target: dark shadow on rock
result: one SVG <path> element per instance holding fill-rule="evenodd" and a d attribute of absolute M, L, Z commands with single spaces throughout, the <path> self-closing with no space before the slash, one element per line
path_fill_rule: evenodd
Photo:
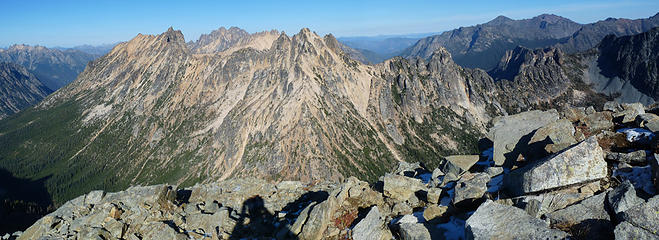
<path fill-rule="evenodd" d="M 536 131 L 535 130 L 530 133 L 521 137 L 519 141 L 516 144 L 513 150 L 508 153 L 504 154 L 505 160 L 503 166 L 506 168 L 511 168 L 516 165 L 519 166 L 524 165 L 529 162 L 530 156 L 528 156 L 527 152 L 529 145 L 528 145 L 531 139 Z M 526 160 L 523 162 L 518 162 L 517 160 L 520 155 Z"/>
<path fill-rule="evenodd" d="M 302 210 L 313 203 L 318 203 L 324 201 L 328 198 L 329 194 L 324 191 L 318 191 L 316 192 L 307 192 L 294 201 L 289 203 L 283 207 L 280 213 L 285 213 L 284 217 L 278 217 L 269 212 L 266 208 L 263 198 L 259 196 L 255 196 L 244 201 L 238 217 L 236 225 L 232 231 L 230 239 L 298 239 L 289 228 L 295 221 Z"/>
<path fill-rule="evenodd" d="M 23 231 L 43 216 L 54 210 L 52 199 L 45 186 L 45 182 L 50 176 L 35 180 L 23 179 L 15 177 L 10 172 L 5 169 L 0 168 L 0 235 L 7 233 L 12 233 L 16 231 Z"/>
<path fill-rule="evenodd" d="M 575 239 L 615 239 L 614 230 L 615 226 L 609 220 L 595 219 L 588 219 L 570 227 L 569 232 L 573 237 Z"/>
<path fill-rule="evenodd" d="M 494 144 L 493 141 L 487 138 L 480 138 L 478 142 L 478 146 L 479 152 L 482 152 L 488 149 L 493 147 Z"/>
<path fill-rule="evenodd" d="M 180 205 L 180 204 L 185 203 L 189 203 L 189 200 L 191 196 L 192 190 L 180 189 L 176 191 L 176 203 Z"/>

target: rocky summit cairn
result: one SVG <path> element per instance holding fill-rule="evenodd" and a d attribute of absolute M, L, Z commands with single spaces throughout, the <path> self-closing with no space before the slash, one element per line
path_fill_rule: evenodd
<path fill-rule="evenodd" d="M 135 186 L 124 191 L 113 193 L 94 191 L 69 201 L 21 233 L 6 235 L 3 239 L 75 238 L 80 239 L 240 239 L 264 238 L 269 239 L 598 239 L 657 239 L 659 226 L 658 163 L 659 142 L 650 124 L 657 109 L 608 102 L 600 112 L 592 108 L 569 108 L 558 111 L 534 111 L 498 118 L 490 130 L 491 144 L 479 155 L 446 156 L 437 169 L 429 169 L 421 164 L 403 162 L 372 184 L 351 177 L 339 182 L 306 183 L 295 181 L 269 182 L 258 179 L 233 179 L 181 188 L 169 185 Z"/>

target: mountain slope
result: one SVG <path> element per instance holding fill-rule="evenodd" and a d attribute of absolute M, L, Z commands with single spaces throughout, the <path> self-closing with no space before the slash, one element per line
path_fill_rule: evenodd
<path fill-rule="evenodd" d="M 604 38 L 597 48 L 579 55 L 582 59 L 583 63 L 587 68 L 584 72 L 584 78 L 587 83 L 592 84 L 594 89 L 605 94 L 614 95 L 618 101 L 625 102 L 641 102 L 645 104 L 650 104 L 659 100 L 659 89 L 657 86 L 658 69 L 659 47 L 659 28 L 654 28 L 647 32 L 630 36 L 617 37 L 612 34 Z"/>
<path fill-rule="evenodd" d="M 439 47 L 445 47 L 452 55 L 459 65 L 472 68 L 476 67 L 487 70 L 494 68 L 506 51 L 514 48 L 519 45 L 531 48 L 551 45 L 559 42 L 559 39 L 568 37 L 580 28 L 579 24 L 568 19 L 553 15 L 545 14 L 529 19 L 515 20 L 502 16 L 496 18 L 487 23 L 469 27 L 463 27 L 437 35 L 421 39 L 416 44 L 404 51 L 403 56 L 428 58 Z"/>
<path fill-rule="evenodd" d="M 0 62 L 0 119 L 33 105 L 40 101 L 52 92 L 22 66 L 11 63 L 6 63 Z"/>
<path fill-rule="evenodd" d="M 437 165 L 443 156 L 456 153 L 473 153 L 477 151 L 475 144 L 489 118 L 488 112 L 501 112 L 485 108 L 486 97 L 471 88 L 493 82 L 483 71 L 472 85 L 446 51 L 440 51 L 428 61 L 413 61 L 397 58 L 375 66 L 364 65 L 348 57 L 333 36 L 320 37 L 306 28 L 293 36 L 281 33 L 265 48 L 271 33 L 242 35 L 226 44 L 217 39 L 186 44 L 180 31 L 169 30 L 161 35 L 139 35 L 129 42 L 121 43 L 106 55 L 90 63 L 75 81 L 46 98 L 42 103 L 0 123 L 0 141 L 10 143 L 0 146 L 0 166 L 22 178 L 46 178 L 45 185 L 57 203 L 92 189 L 121 189 L 133 184 L 162 183 L 189 184 L 250 175 L 272 180 L 295 179 L 309 180 L 338 179 L 353 176 L 372 180 L 401 160 L 420 161 L 430 166 Z"/>
<path fill-rule="evenodd" d="M 63 50 L 51 49 L 40 46 L 14 45 L 6 49 L 0 49 L 0 62 L 12 62 L 23 66 L 33 74 L 49 89 L 56 90 L 67 84 L 75 79 L 79 73 L 83 71 L 88 62 L 99 56 L 90 54 L 77 50 Z"/>

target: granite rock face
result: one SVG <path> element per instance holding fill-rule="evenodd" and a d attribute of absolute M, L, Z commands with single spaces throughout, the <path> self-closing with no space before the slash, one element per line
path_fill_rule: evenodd
<path fill-rule="evenodd" d="M 539 219 L 534 218 L 529 215 L 523 210 L 510 206 L 502 205 L 491 201 L 487 201 L 480 206 L 466 221 L 467 239 L 490 239 L 494 238 L 509 239 L 552 239 L 556 238 L 561 239 L 567 237 L 568 234 L 559 230 L 550 229 L 547 223 Z"/>
<path fill-rule="evenodd" d="M 512 171 L 504 180 L 506 188 L 513 194 L 520 194 L 531 193 L 601 179 L 607 177 L 607 165 L 604 159 L 604 154 L 595 137 L 590 137 L 582 142 L 555 155 Z"/>
<path fill-rule="evenodd" d="M 494 149 L 493 158 L 496 165 L 502 165 L 506 162 L 515 161 L 520 154 L 520 149 L 516 149 L 520 141 L 525 136 L 530 138 L 533 131 L 559 119 L 558 111 L 541 111 L 535 110 L 514 115 L 501 117 L 494 121 L 494 125 L 489 131 L 488 136 L 494 143 Z"/>
<path fill-rule="evenodd" d="M 577 204 L 572 205 L 563 209 L 547 214 L 547 217 L 553 225 L 557 225 L 566 228 L 570 228 L 572 233 L 579 233 L 579 237 L 592 239 L 596 238 L 598 239 L 613 238 L 613 224 L 609 215 L 606 209 L 606 193 L 602 193 L 586 199 Z"/>

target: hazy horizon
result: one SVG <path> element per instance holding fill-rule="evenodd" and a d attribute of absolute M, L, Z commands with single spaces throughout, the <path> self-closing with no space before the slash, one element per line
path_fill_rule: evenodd
<path fill-rule="evenodd" d="M 424 35 L 487 22 L 501 15 L 514 19 L 527 19 L 542 14 L 556 14 L 582 24 L 596 22 L 610 17 L 635 19 L 651 17 L 659 11 L 659 2 L 645 1 L 582 1 L 578 3 L 563 0 L 544 3 L 518 3 L 511 1 L 499 2 L 495 8 L 483 1 L 477 1 L 469 4 L 450 2 L 414 1 L 408 2 L 383 1 L 354 3 L 347 1 L 336 1 L 329 3 L 303 2 L 293 1 L 279 3 L 254 1 L 247 4 L 209 2 L 197 3 L 166 1 L 142 1 L 135 3 L 123 1 L 82 1 L 44 2 L 30 0 L 5 3 L 6 14 L 0 16 L 4 28 L 0 30 L 0 47 L 5 48 L 15 44 L 21 44 L 68 48 L 83 45 L 97 46 L 130 40 L 138 34 L 160 34 L 170 27 L 182 31 L 187 41 L 197 40 L 201 34 L 205 34 L 221 27 L 237 26 L 251 33 L 275 29 L 291 35 L 306 27 L 322 35 L 331 33 L 337 37 L 366 37 L 412 35 Z M 124 6 L 131 3 L 130 8 Z"/>

